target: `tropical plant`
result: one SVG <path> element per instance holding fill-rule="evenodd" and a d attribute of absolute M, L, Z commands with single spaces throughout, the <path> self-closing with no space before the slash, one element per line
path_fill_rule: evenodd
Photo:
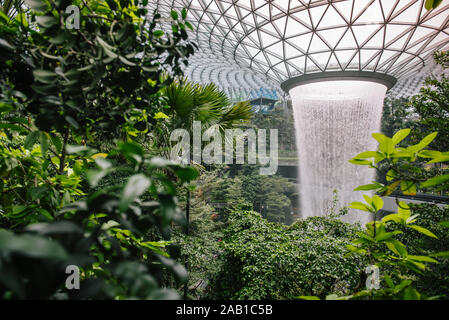
<path fill-rule="evenodd" d="M 421 139 L 426 135 L 433 131 L 437 131 L 438 135 L 430 146 L 435 150 L 442 151 L 449 150 L 449 129 L 447 125 L 449 121 L 449 103 L 447 98 L 449 95 L 449 79 L 443 72 L 439 77 L 431 76 L 426 78 L 425 85 L 420 90 L 418 95 L 413 96 L 409 104 L 412 112 L 418 116 L 419 130 L 414 130 L 414 135 L 415 139 Z M 444 68 L 449 67 L 448 58 L 449 56 L 447 52 L 434 52 L 434 60 Z"/>
<path fill-rule="evenodd" d="M 337 292 L 343 295 L 351 292 L 361 285 L 360 270 L 365 262 L 363 257 L 355 255 L 347 257 L 348 250 L 346 247 L 359 229 L 356 225 L 351 225 L 332 218 L 322 217 L 314 217 L 298 221 L 290 226 L 269 222 L 257 213 L 249 211 L 233 211 L 228 220 L 229 224 L 220 243 L 223 251 L 219 257 L 220 261 L 214 264 L 220 268 L 215 276 L 211 281 L 210 296 L 220 299 L 294 299 L 299 295 L 316 295 L 323 297 L 329 292 Z"/>
<path fill-rule="evenodd" d="M 398 212 L 381 217 L 379 215 L 383 207 L 383 199 L 377 195 L 370 196 L 364 195 L 365 203 L 359 202 L 352 202 L 349 207 L 367 212 L 373 215 L 374 221 L 367 224 L 363 232 L 357 233 L 358 237 L 347 247 L 354 253 L 366 255 L 372 265 L 383 270 L 382 280 L 383 288 L 373 286 L 349 296 L 339 298 L 340 299 L 350 299 L 368 297 L 379 299 L 417 299 L 430 298 L 418 292 L 413 285 L 415 278 L 409 272 L 411 271 L 419 275 L 429 271 L 427 264 L 439 262 L 429 255 L 420 255 L 410 254 L 406 245 L 397 239 L 400 235 L 407 234 L 412 230 L 433 238 L 439 239 L 433 232 L 416 223 L 418 215 L 412 213 L 408 205 L 401 200 L 398 204 Z M 436 133 L 430 134 L 417 144 L 407 147 L 395 147 L 410 133 L 410 129 L 403 129 L 395 133 L 392 138 L 379 134 L 372 134 L 379 143 L 379 150 L 362 152 L 349 162 L 359 165 L 368 165 L 376 169 L 381 162 L 388 163 L 389 169 L 385 180 L 391 182 L 388 186 L 375 182 L 370 185 L 360 186 L 354 190 L 374 190 L 381 195 L 390 195 L 400 184 L 402 193 L 409 194 L 415 194 L 418 186 L 426 187 L 444 183 L 447 179 L 443 176 L 421 179 L 414 174 L 420 175 L 421 168 L 417 168 L 413 163 L 418 157 L 431 158 L 431 163 L 442 161 L 449 161 L 445 154 L 437 151 L 424 150 L 432 141 L 436 137 Z M 337 296 L 331 294 L 330 299 L 338 298 Z M 415 248 L 418 252 L 420 248 Z"/>
<path fill-rule="evenodd" d="M 425 5 L 426 10 L 430 10 L 435 9 L 441 4 L 442 0 L 426 0 Z"/>
<path fill-rule="evenodd" d="M 157 151 L 133 142 L 133 138 L 148 131 L 139 124 L 156 116 L 162 107 L 161 90 L 177 76 L 182 75 L 181 65 L 193 51 L 194 46 L 188 42 L 186 28 L 192 27 L 186 20 L 187 11 L 171 12 L 172 32 L 165 33 L 157 28 L 161 16 L 146 9 L 147 1 L 114 0 L 80 3 L 80 28 L 67 28 L 65 22 L 67 1 L 32 0 L 27 3 L 31 8 L 30 19 L 10 18 L 0 12 L 0 130 L 0 170 L 2 179 L 0 185 L 0 295 L 5 299 L 90 298 L 177 298 L 176 292 L 164 287 L 163 273 L 169 271 L 180 282 L 186 281 L 187 275 L 184 267 L 175 261 L 177 251 L 168 239 L 172 223 L 184 224 L 185 220 L 177 205 L 177 190 L 196 177 L 196 171 L 153 156 Z M 66 268 L 75 264 L 81 271 L 81 290 L 69 290 L 64 286 Z M 94 149 L 105 137 L 124 138 L 110 148 Z M 120 182 L 108 178 L 120 173 Z M 163 238 L 151 237 L 155 229 Z M 113 183 L 97 186 L 108 179 Z M 28 19 L 34 24 L 28 27 Z"/>
<path fill-rule="evenodd" d="M 193 121 L 200 121 L 207 127 L 216 126 L 221 130 L 234 127 L 250 120 L 252 115 L 250 103 L 246 101 L 235 103 L 233 106 L 225 93 L 217 88 L 215 84 L 202 85 L 197 83 L 190 82 L 186 79 L 181 79 L 166 87 L 163 92 L 169 109 L 167 111 L 170 115 L 170 128 L 182 128 L 191 130 Z"/>
<path fill-rule="evenodd" d="M 447 253 L 449 246 L 449 235 L 448 224 L 444 222 L 449 220 L 449 207 L 445 206 L 428 203 L 416 204 L 409 204 L 412 214 L 416 216 L 416 224 L 427 229 L 439 238 L 429 237 L 417 231 L 408 229 L 407 232 L 398 235 L 397 239 L 406 245 L 408 252 L 413 255 L 424 255 L 431 256 L 438 259 L 440 263 L 436 264 L 428 264 L 428 271 L 418 274 L 414 284 L 417 290 L 430 297 L 440 295 L 449 292 L 449 279 L 447 276 L 449 273 L 449 254 Z M 397 229 L 403 231 L 402 227 Z"/>
<path fill-rule="evenodd" d="M 411 129 L 402 129 L 395 133 L 391 139 L 380 133 L 375 133 L 372 135 L 379 143 L 379 149 L 376 151 L 369 151 L 363 152 L 355 156 L 350 162 L 357 165 L 366 165 L 379 171 L 382 165 L 386 174 L 385 178 L 387 183 L 374 182 L 370 184 L 357 187 L 355 190 L 374 190 L 383 196 L 389 195 L 399 188 L 405 195 L 415 195 L 418 189 L 436 188 L 437 191 L 445 188 L 449 178 L 448 174 L 441 175 L 434 171 L 422 167 L 416 164 L 418 160 L 422 161 L 425 159 L 428 165 L 445 162 L 449 161 L 449 153 L 425 149 L 437 136 L 437 132 L 433 132 L 425 137 L 417 144 L 406 147 L 398 147 L 398 144 L 410 134 Z"/>

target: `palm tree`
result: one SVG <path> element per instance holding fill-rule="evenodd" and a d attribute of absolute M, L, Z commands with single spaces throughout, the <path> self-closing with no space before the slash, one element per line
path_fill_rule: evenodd
<path fill-rule="evenodd" d="M 163 94 L 169 107 L 167 123 L 167 131 L 164 138 L 165 145 L 168 146 L 169 130 L 180 129 L 185 129 L 192 134 L 192 125 L 193 121 L 201 121 L 203 128 L 207 128 L 208 132 L 211 133 L 215 130 L 222 132 L 227 129 L 239 126 L 248 122 L 252 116 L 252 109 L 249 102 L 245 101 L 232 104 L 224 92 L 219 90 L 215 84 L 202 85 L 197 83 L 189 82 L 186 78 L 174 82 L 164 89 Z"/>
<path fill-rule="evenodd" d="M 237 103 L 232 105 L 225 93 L 219 90 L 215 84 L 202 85 L 197 83 L 190 82 L 184 79 L 173 83 L 164 90 L 164 94 L 166 97 L 168 106 L 170 106 L 172 113 L 172 124 L 176 128 L 190 129 L 192 121 L 197 120 L 208 126 L 216 125 L 222 129 L 231 128 L 246 122 L 250 120 L 252 116 L 250 103 L 246 101 Z"/>
<path fill-rule="evenodd" d="M 222 132 L 226 129 L 232 128 L 243 124 L 249 121 L 252 117 L 251 104 L 247 101 L 232 104 L 224 92 L 220 91 L 215 84 L 202 85 L 197 83 L 193 83 L 184 78 L 173 83 L 164 89 L 163 94 L 166 98 L 166 102 L 169 107 L 169 114 L 167 131 L 164 138 L 165 145 L 170 149 L 169 138 L 170 133 L 168 130 L 181 129 L 186 129 L 191 135 L 193 121 L 201 121 L 203 127 L 207 128 L 208 133 L 212 134 L 214 130 L 219 130 Z M 186 195 L 186 204 L 185 208 L 187 224 L 186 233 L 188 236 L 189 232 L 190 192 L 187 188 Z M 184 299 L 187 299 L 187 282 L 184 287 Z M 186 257 L 185 266 L 187 270 L 189 268 Z"/>

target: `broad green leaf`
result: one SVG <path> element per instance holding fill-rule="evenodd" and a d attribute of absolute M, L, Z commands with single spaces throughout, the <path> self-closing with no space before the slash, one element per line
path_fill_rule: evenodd
<path fill-rule="evenodd" d="M 423 263 L 417 261 L 411 260 L 407 260 L 406 263 L 407 267 L 413 270 L 418 273 L 422 273 L 422 271 L 426 269 L 426 265 Z"/>
<path fill-rule="evenodd" d="M 31 201 L 34 201 L 38 199 L 41 199 L 49 190 L 47 186 L 37 186 L 39 187 L 34 187 L 30 189 L 29 193 L 31 198 Z"/>
<path fill-rule="evenodd" d="M 166 113 L 161 112 L 157 112 L 154 116 L 154 119 L 167 119 L 170 117 L 165 114 Z"/>
<path fill-rule="evenodd" d="M 392 232 L 384 232 L 377 234 L 376 235 L 376 241 L 383 241 L 389 239 L 398 234 L 402 234 L 404 232 L 400 231 L 394 231 Z"/>
<path fill-rule="evenodd" d="M 396 286 L 395 287 L 395 293 L 397 293 L 401 291 L 412 283 L 412 280 L 407 279 L 402 281 L 401 282 L 401 283 Z"/>
<path fill-rule="evenodd" d="M 385 243 L 390 250 L 391 250 L 400 256 L 405 257 L 409 254 L 408 253 L 404 244 L 399 241 L 395 239 L 391 238 L 392 239 L 388 239 Z"/>
<path fill-rule="evenodd" d="M 433 132 L 422 139 L 418 144 L 421 148 L 422 149 L 428 145 L 434 140 L 438 133 L 437 132 Z"/>
<path fill-rule="evenodd" d="M 136 155 L 143 156 L 144 152 L 143 148 L 138 144 L 130 142 L 126 143 L 120 143 L 119 146 L 119 151 L 128 156 Z"/>
<path fill-rule="evenodd" d="M 421 187 L 429 187 L 444 183 L 445 182 L 449 180 L 449 174 L 445 174 L 440 176 L 434 177 L 422 183 L 421 182 Z"/>
<path fill-rule="evenodd" d="M 392 157 L 395 158 L 413 158 L 415 156 L 415 152 L 417 151 L 411 151 L 408 149 L 404 150 L 398 151 L 392 154 Z M 419 149 L 420 148 L 416 149 L 419 150 Z"/>
<path fill-rule="evenodd" d="M 365 160 L 356 159 L 352 159 L 348 161 L 351 163 L 357 165 L 370 165 L 371 163 L 371 161 Z"/>
<path fill-rule="evenodd" d="M 395 145 L 392 139 L 387 137 L 387 138 L 382 141 L 379 145 L 379 149 L 383 152 L 389 155 L 393 153 L 394 151 L 394 147 Z"/>
<path fill-rule="evenodd" d="M 394 284 L 390 276 L 389 275 L 385 275 L 384 278 L 385 281 L 389 287 L 389 288 L 393 288 L 394 286 Z"/>
<path fill-rule="evenodd" d="M 123 191 L 120 201 L 119 208 L 122 212 L 126 210 L 131 203 L 138 197 L 145 193 L 150 185 L 150 181 L 145 175 L 141 174 L 137 174 L 130 177 Z"/>
<path fill-rule="evenodd" d="M 170 13 L 170 14 L 173 19 L 174 20 L 178 20 L 178 13 L 176 11 L 172 10 Z"/>
<path fill-rule="evenodd" d="M 47 210 L 40 208 L 39 207 L 38 211 L 41 215 L 42 216 L 49 220 L 49 221 L 53 221 L 54 219 L 52 215 Z"/>
<path fill-rule="evenodd" d="M 448 162 L 449 160 L 449 153 L 445 152 L 447 153 L 441 153 L 441 155 L 437 156 L 428 162 L 429 164 L 433 163 Z"/>
<path fill-rule="evenodd" d="M 420 157 L 427 158 L 433 158 L 441 156 L 442 154 L 441 152 L 432 150 L 423 150 L 418 153 L 419 158 Z"/>
<path fill-rule="evenodd" d="M 33 258 L 45 259 L 62 260 L 67 258 L 68 256 L 65 250 L 58 242 L 36 235 L 27 234 L 17 235 L 10 231 L 4 229 L 0 229 L 0 251 L 5 252 L 12 252 Z"/>
<path fill-rule="evenodd" d="M 442 0 L 426 0 L 425 5 L 425 9 L 429 11 L 436 8 L 441 4 Z"/>
<path fill-rule="evenodd" d="M 55 147 L 58 154 L 59 153 L 62 151 L 62 142 L 60 138 L 55 134 L 51 134 L 50 137 L 52 143 Z"/>
<path fill-rule="evenodd" d="M 175 172 L 178 177 L 183 181 L 190 181 L 196 179 L 198 176 L 198 171 L 195 169 L 191 167 L 184 167 L 182 168 L 177 168 Z"/>
<path fill-rule="evenodd" d="M 438 239 L 438 237 L 433 233 L 427 229 L 423 227 L 415 225 L 408 225 L 408 227 L 418 231 L 419 232 L 428 236 L 431 237 Z"/>
<path fill-rule="evenodd" d="M 33 131 L 29 133 L 25 140 L 24 147 L 25 149 L 30 150 L 31 150 L 34 144 L 36 144 L 40 136 L 40 131 Z"/>
<path fill-rule="evenodd" d="M 193 26 L 187 21 L 185 21 L 185 24 L 189 29 L 193 31 Z"/>
<path fill-rule="evenodd" d="M 374 207 L 375 211 L 378 211 L 382 209 L 384 204 L 384 202 L 380 196 L 374 195 L 372 198 L 372 206 Z"/>
<path fill-rule="evenodd" d="M 41 81 L 39 82 L 50 84 L 56 81 L 58 76 L 57 75 L 55 72 L 47 70 L 38 69 L 33 71 L 34 78 L 38 81 Z"/>
<path fill-rule="evenodd" d="M 157 30 L 153 32 L 153 35 L 158 38 L 163 36 L 164 34 L 165 33 L 161 30 Z"/>
<path fill-rule="evenodd" d="M 372 137 L 375 139 L 380 143 L 381 143 L 386 139 L 388 138 L 384 135 L 380 133 L 374 133 L 373 132 Z"/>
<path fill-rule="evenodd" d="M 42 131 L 40 135 L 41 146 L 41 150 L 42 156 L 46 157 L 45 156 L 48 150 L 49 145 L 50 137 L 48 133 Z"/>
<path fill-rule="evenodd" d="M 422 256 L 408 255 L 407 258 L 416 261 L 426 262 L 435 263 L 439 263 L 438 261 L 434 259 L 427 256 Z"/>
<path fill-rule="evenodd" d="M 320 300 L 320 298 L 316 296 L 300 296 L 297 298 L 304 300 Z"/>
<path fill-rule="evenodd" d="M 401 180 L 401 191 L 406 195 L 416 195 L 416 191 L 417 192 L 415 183 L 412 181 Z"/>
<path fill-rule="evenodd" d="M 440 225 L 444 227 L 449 228 L 449 221 L 443 221 L 439 222 Z"/>
<path fill-rule="evenodd" d="M 26 4 L 33 10 L 38 11 L 45 11 L 47 8 L 48 7 L 46 2 L 45 1 L 37 0 L 25 0 Z"/>
<path fill-rule="evenodd" d="M 432 254 L 432 256 L 445 258 L 449 257 L 449 251 L 443 251 L 445 252 L 440 252 Z"/>
<path fill-rule="evenodd" d="M 366 250 L 349 244 L 348 246 L 347 244 L 347 247 L 351 252 L 365 254 L 367 251 Z"/>
<path fill-rule="evenodd" d="M 367 195 L 364 194 L 363 197 L 365 201 L 368 205 L 372 206 L 372 198 Z"/>
<path fill-rule="evenodd" d="M 402 129 L 395 133 L 393 137 L 392 136 L 392 140 L 394 144 L 395 145 L 396 145 L 404 139 L 410 134 L 411 129 Z"/>
<path fill-rule="evenodd" d="M 51 16 L 47 16 L 46 15 L 42 16 L 36 16 L 36 20 L 39 25 L 44 28 L 49 28 L 57 24 L 58 22 L 58 21 L 55 17 Z"/>
<path fill-rule="evenodd" d="M 397 223 L 401 223 L 403 220 L 398 214 L 394 213 L 395 214 L 390 214 L 382 218 L 383 223 L 384 222 L 393 221 Z"/>
<path fill-rule="evenodd" d="M 400 183 L 400 181 L 395 181 L 397 182 L 394 182 L 388 186 L 386 191 L 382 193 L 382 196 L 387 196 L 394 192 Z"/>
<path fill-rule="evenodd" d="M 0 39 L 0 47 L 2 47 L 10 50 L 14 50 L 15 48 L 15 47 L 5 40 L 1 38 Z"/>
<path fill-rule="evenodd" d="M 363 211 L 372 212 L 373 210 L 372 208 L 365 204 L 360 202 L 351 202 L 349 207 L 355 209 L 361 210 Z"/>
<path fill-rule="evenodd" d="M 404 300 L 420 300 L 421 295 L 412 287 L 410 286 L 405 289 L 404 296 Z"/>
<path fill-rule="evenodd" d="M 380 155 L 377 151 L 365 151 L 367 152 L 363 152 L 355 156 L 354 159 L 362 159 L 376 157 Z"/>
<path fill-rule="evenodd" d="M 379 188 L 383 186 L 376 184 L 368 184 L 366 185 L 359 186 L 353 190 L 356 191 L 363 191 L 374 190 Z"/>
<path fill-rule="evenodd" d="M 392 169 L 388 171 L 386 175 L 386 180 L 388 181 L 392 181 L 397 175 L 396 176 L 396 171 L 393 169 Z"/>

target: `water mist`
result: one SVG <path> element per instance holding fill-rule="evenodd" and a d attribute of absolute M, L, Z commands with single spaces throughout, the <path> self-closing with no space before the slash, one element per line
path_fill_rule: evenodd
<path fill-rule="evenodd" d="M 311 216 L 323 216 L 329 214 L 333 199 L 333 190 L 338 190 L 339 207 L 348 206 L 351 201 L 363 201 L 363 191 L 353 191 L 357 186 L 371 183 L 375 178 L 375 170 L 365 166 L 358 166 L 347 162 L 360 152 L 377 149 L 377 143 L 370 134 L 380 131 L 383 102 L 387 88 L 384 84 L 367 81 L 337 80 L 339 81 L 325 81 L 299 85 L 290 90 L 293 106 L 298 154 L 300 183 L 299 185 L 301 216 L 305 218 Z M 369 215 L 360 211 L 350 209 L 348 215 L 342 217 L 342 221 L 366 223 L 372 219 Z"/>

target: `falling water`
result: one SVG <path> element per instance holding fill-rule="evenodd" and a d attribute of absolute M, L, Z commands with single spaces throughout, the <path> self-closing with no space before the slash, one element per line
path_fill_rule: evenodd
<path fill-rule="evenodd" d="M 375 171 L 365 166 L 357 166 L 347 162 L 360 152 L 371 150 L 376 150 L 377 143 L 370 135 L 375 132 L 380 132 L 380 127 L 383 104 L 383 100 L 387 89 L 384 85 L 367 81 L 356 81 L 343 80 L 339 81 L 327 81 L 302 85 L 291 89 L 290 94 L 293 104 L 298 152 L 300 182 L 299 187 L 302 217 L 328 215 L 333 201 L 333 190 L 338 190 L 339 207 L 346 206 L 353 201 L 363 201 L 363 191 L 352 191 L 357 186 L 371 183 L 375 177 Z M 368 214 L 351 209 L 347 215 L 341 218 L 345 221 L 367 223 L 370 218 Z"/>

